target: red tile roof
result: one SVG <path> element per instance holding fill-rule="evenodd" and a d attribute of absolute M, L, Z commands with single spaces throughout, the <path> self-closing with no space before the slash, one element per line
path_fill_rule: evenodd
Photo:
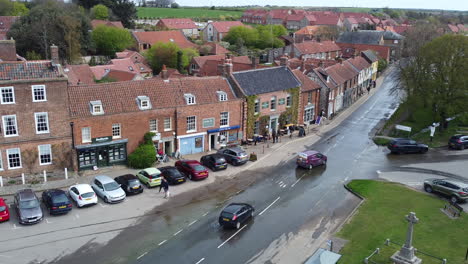
<path fill-rule="evenodd" d="M 312 11 L 308 13 L 315 16 L 316 20 L 314 23 L 316 25 L 331 25 L 336 26 L 340 20 L 340 16 L 337 13 L 328 11 Z"/>
<path fill-rule="evenodd" d="M 359 73 L 353 68 L 349 62 L 345 61 L 344 62 L 336 64 L 325 69 L 325 71 L 337 84 L 341 84 L 356 77 Z"/>
<path fill-rule="evenodd" d="M 230 53 L 230 51 L 225 48 L 217 43 L 213 42 L 208 42 L 202 45 L 206 45 L 212 47 L 211 52 L 210 50 L 209 54 L 216 55 L 224 55 Z"/>
<path fill-rule="evenodd" d="M 94 75 L 97 80 L 99 80 L 106 75 L 106 73 L 110 71 L 111 70 L 116 70 L 128 72 L 138 74 L 142 74 L 151 73 L 151 69 L 146 66 L 142 64 L 138 65 L 133 62 L 131 58 L 127 58 L 123 59 L 112 59 L 110 63 L 110 64 L 105 65 L 101 65 L 90 67 L 90 68 Z"/>
<path fill-rule="evenodd" d="M 14 23 L 19 17 L 20 16 L 0 16 L 0 40 L 4 40 L 7 39 L 6 36 L 11 27 Z"/>
<path fill-rule="evenodd" d="M 215 21 L 217 22 L 212 22 L 213 27 L 215 28 L 217 32 L 221 33 L 225 33 L 229 32 L 229 29 L 236 26 L 245 26 L 242 22 L 238 21 Z"/>
<path fill-rule="evenodd" d="M 90 68 L 91 67 L 87 64 L 82 64 L 78 65 L 68 65 L 67 68 L 68 82 L 70 85 L 87 84 L 93 84 L 95 83 L 94 79 L 94 75 Z"/>
<path fill-rule="evenodd" d="M 196 48 L 198 46 L 188 40 L 187 39 L 182 32 L 177 30 L 172 31 L 157 31 L 137 32 L 133 32 L 133 36 L 134 36 L 138 43 L 144 43 L 152 45 L 158 42 L 168 43 L 172 42 L 176 43 L 179 47 L 183 49 L 188 48 Z"/>
<path fill-rule="evenodd" d="M 301 92 L 307 92 L 312 91 L 318 89 L 322 88 L 321 87 L 320 85 L 312 80 L 308 77 L 300 70 L 295 69 L 297 70 L 292 70 L 292 71 L 302 84 Z"/>
<path fill-rule="evenodd" d="M 94 30 L 98 25 L 103 25 L 111 27 L 124 28 L 123 24 L 119 21 L 115 21 L 99 20 L 91 20 L 91 25 Z"/>
<path fill-rule="evenodd" d="M 341 49 L 335 42 L 331 41 L 323 41 L 319 42 L 313 41 L 306 41 L 304 42 L 295 44 L 295 47 L 303 54 L 314 54 L 318 53 L 336 51 L 340 51 Z"/>
<path fill-rule="evenodd" d="M 169 29 L 197 29 L 197 27 L 195 23 L 190 19 L 186 18 L 166 18 L 164 19 L 160 19 L 157 25 L 158 26 L 165 27 Z"/>
<path fill-rule="evenodd" d="M 300 21 L 306 16 L 303 14 L 290 14 L 292 15 L 288 15 L 286 18 L 287 21 Z"/>
<path fill-rule="evenodd" d="M 350 63 L 360 71 L 364 69 L 368 68 L 372 65 L 366 61 L 364 58 L 360 56 L 355 56 L 357 57 L 349 59 L 346 61 Z"/>
<path fill-rule="evenodd" d="M 346 18 L 350 24 L 358 24 L 358 22 L 356 18 L 352 17 L 347 17 L 349 18 Z"/>
<path fill-rule="evenodd" d="M 136 73 L 129 72 L 127 71 L 123 71 L 111 69 L 110 71 L 106 73 L 103 77 L 106 77 L 119 82 L 124 81 L 129 81 L 134 80 L 135 76 L 136 78 Z"/>
<path fill-rule="evenodd" d="M 141 112 L 135 100 L 139 96 L 147 96 L 150 98 L 152 109 L 168 108 L 186 105 L 184 94 L 190 93 L 196 96 L 196 105 L 214 103 L 219 102 L 217 91 L 222 91 L 226 93 L 229 100 L 237 100 L 228 83 L 223 77 L 191 77 L 185 78 L 172 79 L 165 81 L 159 78 L 155 78 L 143 80 L 109 83 L 80 86 L 68 86 L 70 106 L 70 113 L 72 117 L 88 117 L 92 116 L 89 109 L 89 105 L 90 101 L 100 100 L 103 105 L 103 110 L 106 115 L 130 112 Z"/>
<path fill-rule="evenodd" d="M 60 78 L 65 77 L 58 66 L 53 66 L 51 61 L 36 61 L 4 62 L 0 62 L 0 81 L 17 80 L 45 79 L 54 78 Z"/>
<path fill-rule="evenodd" d="M 213 60 L 219 62 L 223 60 L 226 56 L 224 55 L 211 55 L 209 56 L 204 56 L 194 57 L 193 59 L 196 64 L 201 68 L 202 68 L 207 61 Z M 233 63 L 239 63 L 250 64 L 252 63 L 249 57 L 247 56 L 234 56 L 231 58 Z"/>

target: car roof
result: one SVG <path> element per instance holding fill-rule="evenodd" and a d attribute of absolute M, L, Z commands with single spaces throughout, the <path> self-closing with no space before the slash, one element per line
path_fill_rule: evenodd
<path fill-rule="evenodd" d="M 137 179 L 137 177 L 135 175 L 131 174 L 124 174 L 126 175 L 122 175 L 115 178 L 120 178 L 128 180 Z"/>
<path fill-rule="evenodd" d="M 199 161 L 195 160 L 186 160 L 182 161 L 190 165 L 201 165 Z"/>
<path fill-rule="evenodd" d="M 223 209 L 223 212 L 234 213 L 235 213 L 240 209 L 243 207 L 247 206 L 251 206 L 245 203 L 231 203 Z"/>
<path fill-rule="evenodd" d="M 6 203 L 4 199 L 0 197 L 0 205 L 6 205 Z"/>
<path fill-rule="evenodd" d="M 210 157 L 210 156 L 216 159 L 221 158 L 225 159 L 224 158 L 224 156 L 218 153 L 215 153 L 211 154 L 205 155 L 205 157 Z"/>
<path fill-rule="evenodd" d="M 466 136 L 467 135 L 461 134 L 457 134 L 455 135 L 454 135 L 450 138 L 454 138 L 458 139 L 458 138 Z"/>
<path fill-rule="evenodd" d="M 147 168 L 143 170 L 145 171 L 149 174 L 161 174 L 160 170 L 156 168 L 150 167 L 151 168 Z"/>
<path fill-rule="evenodd" d="M 177 170 L 177 168 L 173 166 L 163 166 L 165 167 L 161 167 L 157 168 L 161 171 L 166 170 Z"/>
<path fill-rule="evenodd" d="M 113 181 L 115 180 L 110 177 L 106 175 L 99 175 L 95 176 L 95 179 L 100 181 L 101 183 L 106 184 L 104 183 L 115 182 Z"/>
<path fill-rule="evenodd" d="M 302 154 L 311 155 L 319 153 L 318 151 L 312 150 L 309 150 L 301 152 L 298 154 Z"/>
<path fill-rule="evenodd" d="M 90 192 L 94 192 L 90 185 L 88 184 L 76 184 L 78 185 L 74 185 L 69 188 L 75 187 L 80 193 Z"/>
<path fill-rule="evenodd" d="M 66 193 L 62 190 L 58 189 L 49 189 L 51 190 L 46 190 L 45 192 L 50 194 L 52 195 L 56 194 L 55 195 L 59 194 L 63 194 Z"/>
<path fill-rule="evenodd" d="M 23 190 L 19 190 L 18 193 L 20 200 L 29 200 L 34 199 L 36 198 L 34 193 L 32 189 L 21 189 Z"/>
<path fill-rule="evenodd" d="M 244 152 L 246 151 L 239 147 L 229 147 L 225 149 L 227 149 L 235 152 Z"/>
<path fill-rule="evenodd" d="M 468 183 L 466 182 L 461 181 L 448 178 L 430 178 L 425 180 L 428 180 L 426 181 L 442 180 L 446 182 L 452 183 L 457 185 L 462 188 L 468 188 Z"/>

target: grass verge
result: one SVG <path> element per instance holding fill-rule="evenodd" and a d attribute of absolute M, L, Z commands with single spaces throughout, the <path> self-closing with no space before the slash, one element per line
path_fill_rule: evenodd
<path fill-rule="evenodd" d="M 373 142 L 377 145 L 384 146 L 388 145 L 388 143 L 393 139 L 386 137 L 376 136 L 373 138 Z"/>
<path fill-rule="evenodd" d="M 450 219 L 440 211 L 445 202 L 438 198 L 406 188 L 400 184 L 368 180 L 353 180 L 347 186 L 367 199 L 359 209 L 356 215 L 343 228 L 337 235 L 349 241 L 340 253 L 344 256 L 340 259 L 339 264 L 363 263 L 364 258 L 370 255 L 377 247 L 381 249 L 381 253 L 370 259 L 380 264 L 391 264 L 390 256 L 398 250 L 399 246 L 385 246 L 384 242 L 388 238 L 403 245 L 406 236 L 407 222 L 404 217 L 410 212 L 415 212 L 420 221 L 415 225 L 413 241 L 413 246 L 421 251 L 438 257 L 447 259 L 447 263 L 462 264 L 467 264 L 468 262 L 464 260 L 468 244 L 468 236 L 465 230 L 468 225 L 468 216 L 464 213 L 462 217 L 454 220 Z M 440 263 L 442 262 L 418 253 L 424 264 Z"/>
<path fill-rule="evenodd" d="M 217 19 L 226 18 L 230 18 L 237 19 L 241 17 L 243 13 L 242 11 L 214 10 L 201 8 L 164 8 L 142 7 L 137 7 L 137 14 L 139 18 L 193 18 L 198 20 Z"/>

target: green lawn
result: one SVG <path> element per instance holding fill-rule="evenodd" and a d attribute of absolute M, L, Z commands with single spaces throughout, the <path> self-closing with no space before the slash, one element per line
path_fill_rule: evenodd
<path fill-rule="evenodd" d="M 176 9 L 170 8 L 163 8 L 141 7 L 137 7 L 137 13 L 139 18 L 147 17 L 156 18 L 193 18 L 197 20 L 218 19 L 218 20 L 223 17 L 227 18 L 231 17 L 237 19 L 241 17 L 243 13 L 242 11 L 213 10 L 201 8 L 180 8 Z"/>
<path fill-rule="evenodd" d="M 369 255 L 378 247 L 382 249 L 381 253 L 370 259 L 380 264 L 391 264 L 389 257 L 398 250 L 399 246 L 385 246 L 384 242 L 388 238 L 400 244 L 404 243 L 407 227 L 407 222 L 404 218 L 410 211 L 415 212 L 420 221 L 415 225 L 413 241 L 416 248 L 421 251 L 439 257 L 447 259 L 447 263 L 460 264 L 468 264 L 464 259 L 468 245 L 468 216 L 465 212 L 462 217 L 454 220 L 450 219 L 438 209 L 444 206 L 445 202 L 438 198 L 412 190 L 398 184 L 394 183 L 366 180 L 354 180 L 347 185 L 366 199 L 356 214 L 343 228 L 336 236 L 350 240 L 340 252 L 343 256 L 339 263 L 344 264 L 352 264 L 363 263 L 363 259 Z M 440 263 L 441 262 L 417 253 L 425 264 Z"/>

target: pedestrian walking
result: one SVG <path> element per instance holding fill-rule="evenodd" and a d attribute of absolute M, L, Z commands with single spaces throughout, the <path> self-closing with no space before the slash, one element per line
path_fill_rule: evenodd
<path fill-rule="evenodd" d="M 436 127 L 436 124 L 434 123 L 429 127 L 430 129 L 430 142 L 434 141 L 433 140 L 434 135 Z"/>
<path fill-rule="evenodd" d="M 279 142 L 279 138 L 280 134 L 279 129 L 276 133 L 276 142 L 278 143 Z"/>
<path fill-rule="evenodd" d="M 272 133 L 272 139 L 273 143 L 275 143 L 277 139 L 277 137 L 276 130 L 273 130 Z"/>
<path fill-rule="evenodd" d="M 163 177 L 161 177 L 161 182 L 159 190 L 160 193 L 161 189 L 165 190 L 164 191 L 164 198 L 166 199 L 170 197 L 169 186 L 168 181 Z"/>
<path fill-rule="evenodd" d="M 370 84 L 367 88 L 368 95 L 369 95 L 371 87 L 370 88 Z"/>

